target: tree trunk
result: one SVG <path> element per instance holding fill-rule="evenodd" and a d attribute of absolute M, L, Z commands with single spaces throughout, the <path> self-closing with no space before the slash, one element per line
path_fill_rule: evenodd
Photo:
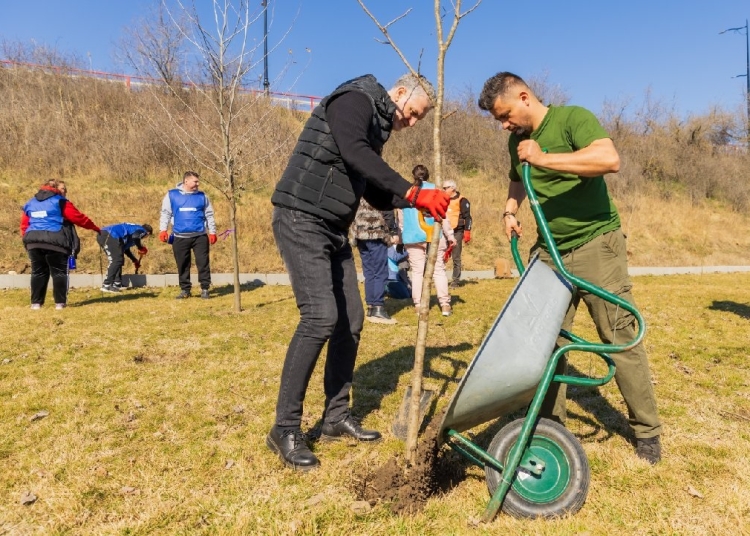
<path fill-rule="evenodd" d="M 429 244 L 421 295 L 414 367 L 412 373 L 412 388 L 406 446 L 406 459 L 412 466 L 415 462 L 418 433 L 421 426 L 419 407 L 422 394 L 424 369 L 424 362 L 429 323 L 429 308 L 431 293 L 431 286 L 438 252 L 441 229 L 440 223 L 436 222 L 433 227 L 432 240 Z M 434 109 L 433 134 L 433 175 L 436 188 L 440 189 L 442 184 L 441 124 L 442 120 L 444 81 L 444 64 L 447 47 L 442 38 L 442 26 L 440 16 L 440 0 L 435 0 L 435 13 L 437 25 L 439 50 L 437 60 L 437 97 Z"/>
<path fill-rule="evenodd" d="M 233 274 L 234 296 L 234 308 L 235 312 L 241 312 L 241 288 L 239 278 L 239 263 L 238 240 L 238 229 L 237 222 L 236 201 L 233 193 L 229 199 L 229 213 L 231 229 L 233 229 L 232 235 L 232 252 Z"/>

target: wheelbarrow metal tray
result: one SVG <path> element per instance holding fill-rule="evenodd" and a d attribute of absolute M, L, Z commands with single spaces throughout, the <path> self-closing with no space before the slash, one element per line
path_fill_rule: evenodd
<path fill-rule="evenodd" d="M 533 397 L 547 363 L 553 352 L 573 291 L 571 284 L 535 256 L 514 289 L 468 367 L 446 411 L 440 430 L 452 429 L 460 432 L 510 413 L 528 404 Z"/>

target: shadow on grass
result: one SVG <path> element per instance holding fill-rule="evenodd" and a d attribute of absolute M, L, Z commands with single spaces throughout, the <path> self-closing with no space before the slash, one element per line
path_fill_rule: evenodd
<path fill-rule="evenodd" d="M 100 296 L 68 304 L 69 307 L 76 307 L 90 304 L 107 302 L 118 303 L 141 299 L 144 298 L 150 299 L 158 297 L 158 293 L 150 291 L 144 292 L 132 293 L 127 290 L 125 290 L 118 293 L 107 293 L 101 292 Z"/>
<path fill-rule="evenodd" d="M 400 299 L 387 298 L 386 303 L 386 308 L 389 314 L 392 315 L 397 313 L 406 308 L 410 309 L 414 309 L 412 298 Z M 454 306 L 459 303 L 465 303 L 465 300 L 456 295 L 452 295 L 451 304 Z M 437 307 L 439 310 L 439 303 L 436 296 L 432 296 L 430 302 L 430 308 Z"/>
<path fill-rule="evenodd" d="M 221 296 L 232 295 L 234 292 L 234 288 L 233 284 L 227 284 L 225 285 L 217 286 L 212 288 L 210 292 L 213 295 L 217 296 Z M 259 280 L 256 280 L 251 282 L 243 283 L 240 286 L 241 292 L 245 292 L 254 290 L 263 286 L 266 284 Z"/>
<path fill-rule="evenodd" d="M 597 442 L 604 442 L 618 435 L 633 443 L 635 439 L 626 416 L 611 405 L 607 399 L 602 396 L 597 387 L 581 387 L 568 385 L 568 400 L 574 400 L 584 409 L 586 413 L 578 413 L 568 408 L 568 420 L 575 420 L 591 427 L 593 431 L 583 434 L 577 433 L 576 436 L 581 440 L 593 438 Z M 480 447 L 486 449 L 496 434 L 505 426 L 517 419 L 524 418 L 528 409 L 525 407 L 495 419 L 483 430 L 475 435 L 470 432 L 463 432 L 473 442 Z M 585 377 L 575 366 L 569 365 L 568 375 Z M 605 433 L 603 437 L 597 437 L 603 429 Z"/>
<path fill-rule="evenodd" d="M 383 398 L 396 391 L 400 376 L 413 368 L 415 346 L 405 346 L 392 351 L 380 357 L 359 366 L 354 372 L 354 402 L 352 406 L 352 414 L 359 420 L 364 419 L 369 413 L 380 409 Z M 458 383 L 461 374 L 468 364 L 462 360 L 453 358 L 445 354 L 465 351 L 472 347 L 468 342 L 454 345 L 426 348 L 424 370 L 425 388 L 435 387 L 437 383 L 441 382 L 426 414 L 422 427 L 422 432 L 435 413 L 437 401 L 447 390 L 451 383 Z M 435 359 L 448 360 L 452 367 L 450 374 L 439 373 L 431 369 L 430 364 Z M 311 428 L 310 435 L 313 440 L 317 438 L 322 421 L 322 417 Z M 397 418 L 394 412 L 393 419 Z"/>
<path fill-rule="evenodd" d="M 708 308 L 711 310 L 715 310 L 733 313 L 745 319 L 750 319 L 750 305 L 731 301 L 713 301 L 712 305 Z"/>

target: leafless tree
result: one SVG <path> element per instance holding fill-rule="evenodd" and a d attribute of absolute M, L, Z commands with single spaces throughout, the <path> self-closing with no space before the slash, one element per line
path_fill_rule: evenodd
<path fill-rule="evenodd" d="M 159 73 L 166 85 L 148 87 L 162 112 L 160 118 L 144 117 L 152 128 L 159 130 L 165 142 L 188 165 L 202 170 L 202 179 L 221 193 L 228 203 L 234 278 L 234 309 L 241 312 L 237 215 L 238 203 L 243 191 L 263 186 L 264 179 L 258 170 L 278 153 L 284 151 L 292 140 L 281 136 L 277 125 L 284 110 L 274 109 L 264 94 L 246 89 L 258 78 L 254 74 L 263 62 L 262 39 L 253 39 L 252 32 L 268 5 L 252 7 L 250 0 L 212 0 L 210 15 L 202 19 L 195 5 L 176 0 L 172 4 L 162 1 L 156 26 L 172 25 L 172 29 L 149 33 L 150 38 L 141 40 L 154 46 L 136 49 L 138 57 Z M 178 63 L 186 68 L 180 72 L 181 84 L 172 83 Z M 185 61 L 176 61 L 183 48 Z M 281 44 L 282 37 L 273 48 Z"/>
<path fill-rule="evenodd" d="M 125 29 L 116 53 L 117 59 L 124 63 L 133 69 L 140 75 L 160 80 L 169 86 L 180 81 L 180 74 L 184 69 L 187 56 L 187 52 L 185 35 L 181 30 L 187 22 L 184 15 L 174 22 L 164 2 L 160 2 L 149 9 L 146 15 L 132 26 Z"/>
<path fill-rule="evenodd" d="M 415 350 L 415 362 L 412 375 L 412 390 L 406 446 L 406 460 L 413 465 L 415 460 L 418 432 L 421 425 L 418 410 L 423 389 L 422 385 L 425 351 L 429 322 L 429 306 L 433 273 L 437 255 L 440 232 L 440 224 L 436 223 L 433 230 L 433 239 L 429 246 L 420 304 L 417 340 Z M 438 55 L 437 60 L 436 82 L 437 94 L 434 110 L 433 131 L 433 176 L 437 187 L 441 188 L 442 178 L 441 127 L 443 118 L 445 57 L 456 32 L 460 20 L 478 7 L 482 0 L 476 0 L 473 6 L 462 12 L 461 8 L 462 0 L 452 0 L 452 24 L 444 38 L 444 21 L 447 11 L 443 8 L 441 0 L 434 0 L 434 13 L 436 24 Z M 383 26 L 366 6 L 363 0 L 357 0 L 362 8 L 378 27 L 385 37 L 387 42 L 396 52 L 412 74 L 418 74 L 390 36 L 389 27 L 409 14 L 410 9 Z"/>

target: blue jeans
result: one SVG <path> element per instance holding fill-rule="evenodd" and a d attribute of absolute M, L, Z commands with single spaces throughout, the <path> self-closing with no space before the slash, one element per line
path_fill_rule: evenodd
<path fill-rule="evenodd" d="M 388 278 L 388 247 L 383 240 L 361 240 L 357 239 L 357 247 L 360 254 L 365 282 L 365 301 L 368 306 L 383 306 L 386 292 L 386 282 Z"/>
<path fill-rule="evenodd" d="M 364 320 L 364 313 L 359 292 L 353 254 L 346 232 L 313 215 L 298 211 L 275 207 L 272 222 L 275 240 L 287 270 L 300 314 L 300 320 L 289 345 L 282 371 L 276 410 L 276 425 L 284 427 L 300 427 L 306 390 L 311 376 L 324 345 L 328 342 L 324 376 L 325 405 L 324 420 L 333 424 L 348 416 L 351 389 L 357 351 Z"/>
<path fill-rule="evenodd" d="M 406 299 L 411 299 L 411 291 L 403 281 L 399 280 L 388 280 L 386 284 L 386 289 L 387 293 L 391 298 L 399 300 Z"/>

